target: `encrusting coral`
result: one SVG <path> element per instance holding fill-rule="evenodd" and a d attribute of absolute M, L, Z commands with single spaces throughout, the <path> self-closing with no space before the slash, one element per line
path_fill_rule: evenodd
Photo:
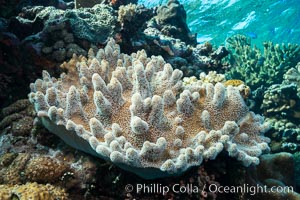
<path fill-rule="evenodd" d="M 9 200 L 13 199 L 24 200 L 54 200 L 58 199 L 63 200 L 67 200 L 68 196 L 64 189 L 59 188 L 49 184 L 44 185 L 35 183 L 27 183 L 23 185 L 16 185 L 12 186 L 8 185 L 0 185 L 0 199 L 3 200 Z"/>
<path fill-rule="evenodd" d="M 290 68 L 283 76 L 284 79 L 281 84 L 275 84 L 268 88 L 264 93 L 261 108 L 264 112 L 266 119 L 272 127 L 271 133 L 272 142 L 271 147 L 272 151 L 277 151 L 282 150 L 290 152 L 294 152 L 299 150 L 300 132 L 300 127 L 299 123 L 300 115 L 300 77 L 299 79 L 300 71 L 300 62 L 294 68 Z"/>
<path fill-rule="evenodd" d="M 235 157 L 245 165 L 258 164 L 260 155 L 269 149 L 267 143 L 269 139 L 262 135 L 268 129 L 268 125 L 263 123 L 263 118 L 249 111 L 238 89 L 232 86 L 225 87 L 222 83 L 213 84 L 207 83 L 191 85 L 186 89 L 181 82 L 182 74 L 181 70 L 175 70 L 159 56 L 147 57 L 145 51 L 140 51 L 131 55 L 121 54 L 119 46 L 111 39 L 103 50 L 102 48 L 95 54 L 90 50 L 88 58 L 75 56 L 69 62 L 62 65 L 68 72 L 62 74 L 59 79 L 52 77 L 44 70 L 43 79 L 39 79 L 30 85 L 32 91 L 29 95 L 29 99 L 34 105 L 40 119 L 46 128 L 60 137 L 68 144 L 78 149 L 112 162 L 120 167 L 133 172 L 145 178 L 152 178 L 180 174 L 191 166 L 200 165 L 204 159 L 214 159 L 223 149 L 227 150 L 230 156 Z"/>

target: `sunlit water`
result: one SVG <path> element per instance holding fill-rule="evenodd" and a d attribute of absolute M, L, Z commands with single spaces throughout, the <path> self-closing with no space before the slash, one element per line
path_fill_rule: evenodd
<path fill-rule="evenodd" d="M 252 0 L 178 0 L 183 5 L 187 13 L 187 22 L 190 29 L 193 33 L 197 33 L 197 42 L 211 41 L 212 43 L 217 45 L 224 44 L 225 39 L 229 36 L 238 33 L 245 34 L 252 38 L 252 44 L 256 44 L 261 45 L 263 41 L 272 41 L 275 43 L 296 43 L 300 44 L 300 0 L 266 0 L 262 1 Z M 139 0 L 139 4 L 143 4 L 147 7 L 152 7 L 158 5 L 165 4 L 167 0 Z"/>

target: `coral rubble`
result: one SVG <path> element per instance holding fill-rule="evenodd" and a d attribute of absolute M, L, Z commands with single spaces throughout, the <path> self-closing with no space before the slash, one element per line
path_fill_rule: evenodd
<path fill-rule="evenodd" d="M 30 85 L 32 91 L 29 95 L 29 99 L 33 103 L 41 121 L 50 131 L 58 135 L 68 144 L 83 151 L 110 161 L 123 168 L 146 178 L 152 178 L 180 174 L 191 166 L 201 164 L 202 160 L 213 159 L 224 149 L 228 150 L 229 155 L 238 159 L 245 165 L 258 164 L 260 155 L 269 149 L 267 144 L 268 140 L 262 134 L 268 129 L 268 125 L 263 123 L 263 118 L 249 111 L 238 89 L 232 86 L 225 87 L 222 83 L 201 85 L 197 84 L 185 88 L 181 82 L 182 74 L 181 70 L 175 70 L 159 56 L 148 58 L 144 50 L 130 55 L 120 54 L 120 49 L 114 40 L 110 40 L 104 49 L 100 49 L 97 53 L 90 52 L 88 58 L 75 56 L 69 63 L 65 63 L 61 66 L 68 70 L 67 74 L 63 73 L 59 79 L 53 78 L 44 70 L 43 79 L 39 79 Z"/>

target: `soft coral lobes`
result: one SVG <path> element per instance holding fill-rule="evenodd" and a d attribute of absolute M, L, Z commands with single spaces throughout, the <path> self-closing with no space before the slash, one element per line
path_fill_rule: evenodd
<path fill-rule="evenodd" d="M 152 178 L 181 173 L 191 166 L 200 165 L 203 159 L 213 159 L 225 148 L 231 156 L 236 157 L 246 165 L 257 164 L 262 151 L 268 150 L 267 139 L 263 135 L 267 127 L 263 122 L 261 117 L 249 112 L 237 88 L 230 86 L 225 88 L 223 84 L 200 84 L 187 87 L 183 86 L 181 79 L 183 73 L 179 70 L 175 70 L 159 56 L 148 58 L 144 50 L 130 55 L 121 54 L 119 46 L 111 39 L 105 48 L 100 50 L 95 54 L 90 50 L 88 58 L 74 56 L 72 60 L 61 65 L 68 70 L 68 74 L 62 74 L 59 79 L 52 78 L 45 70 L 43 74 L 43 79 L 39 79 L 31 85 L 30 101 L 34 104 L 39 116 L 46 127 L 63 139 L 67 143 L 76 148 L 113 162 L 119 166 L 147 178 Z"/>

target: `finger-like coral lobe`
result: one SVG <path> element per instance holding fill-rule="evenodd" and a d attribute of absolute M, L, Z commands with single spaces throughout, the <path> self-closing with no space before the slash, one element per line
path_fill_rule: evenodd
<path fill-rule="evenodd" d="M 152 178 L 181 173 L 191 166 L 200 165 L 203 159 L 213 159 L 225 148 L 231 155 L 242 161 L 245 165 L 256 164 L 262 152 L 268 150 L 267 139 L 263 135 L 267 128 L 261 117 L 249 111 L 237 87 L 230 86 L 226 87 L 221 83 L 214 85 L 210 83 L 196 84 L 187 87 L 183 85 L 181 79 L 183 75 L 180 70 L 175 70 L 159 56 L 148 58 L 144 50 L 130 55 L 121 54 L 119 46 L 111 39 L 104 49 L 100 49 L 97 53 L 89 52 L 89 58 L 75 56 L 69 62 L 62 65 L 69 73 L 63 73 L 59 79 L 53 78 L 44 70 L 43 79 L 39 79 L 31 85 L 31 92 L 29 97 L 44 125 L 67 143 L 76 148 L 110 161 L 125 169 L 147 178 Z"/>

